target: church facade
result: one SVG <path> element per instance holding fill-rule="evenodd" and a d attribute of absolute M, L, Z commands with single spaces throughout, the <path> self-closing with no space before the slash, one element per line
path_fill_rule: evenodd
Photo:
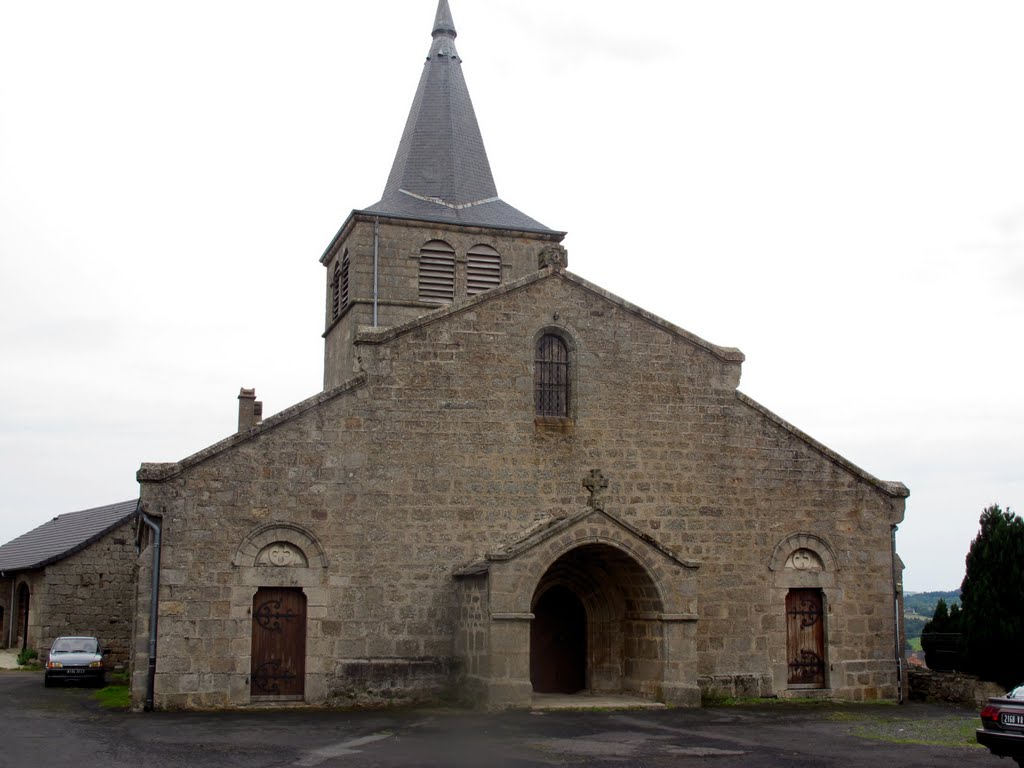
<path fill-rule="evenodd" d="M 524 707 L 542 693 L 619 693 L 693 707 L 708 693 L 763 696 L 824 695 L 847 699 L 897 699 L 902 691 L 901 571 L 893 540 L 909 492 L 902 484 L 877 480 L 737 390 L 743 354 L 709 343 L 568 271 L 563 236 L 506 204 L 497 194 L 462 72 L 448 0 L 440 0 L 419 88 L 381 201 L 348 217 L 325 252 L 325 390 L 263 421 L 257 417 L 251 392 L 242 391 L 239 432 L 175 464 L 144 464 L 139 472 L 145 550 L 138 561 L 133 702 L 162 708 L 228 707 L 284 700 L 333 705 L 375 705 L 453 699 L 491 708 Z"/>

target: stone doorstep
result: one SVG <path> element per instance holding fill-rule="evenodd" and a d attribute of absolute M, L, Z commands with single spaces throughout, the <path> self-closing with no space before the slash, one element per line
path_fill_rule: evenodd
<path fill-rule="evenodd" d="M 18 669 L 17 659 L 18 651 L 14 650 L 0 650 L 0 669 L 6 669 L 11 670 Z"/>
<path fill-rule="evenodd" d="M 777 692 L 777 698 L 784 699 L 800 698 L 829 700 L 834 698 L 834 693 L 833 689 L 827 688 L 788 688 Z"/>
<path fill-rule="evenodd" d="M 573 694 L 533 694 L 531 711 L 606 709 L 619 709 L 623 710 L 636 709 L 667 709 L 666 704 L 637 696 L 621 694 L 594 694 L 582 692 Z"/>

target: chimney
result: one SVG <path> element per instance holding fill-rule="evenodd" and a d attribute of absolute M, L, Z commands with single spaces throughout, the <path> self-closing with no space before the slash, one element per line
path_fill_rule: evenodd
<path fill-rule="evenodd" d="M 239 402 L 238 417 L 238 431 L 243 432 L 259 424 L 262 420 L 262 402 L 256 400 L 256 393 L 254 389 L 241 388 L 238 398 Z"/>

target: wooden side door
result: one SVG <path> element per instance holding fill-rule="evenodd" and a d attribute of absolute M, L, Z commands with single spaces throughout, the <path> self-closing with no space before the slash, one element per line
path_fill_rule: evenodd
<path fill-rule="evenodd" d="M 822 592 L 818 589 L 790 589 L 786 598 L 787 634 L 788 683 L 791 686 L 825 688 L 825 637 Z"/>
<path fill-rule="evenodd" d="M 251 683 L 251 696 L 302 697 L 304 693 L 306 627 L 306 598 L 300 589 L 259 588 L 253 600 Z"/>

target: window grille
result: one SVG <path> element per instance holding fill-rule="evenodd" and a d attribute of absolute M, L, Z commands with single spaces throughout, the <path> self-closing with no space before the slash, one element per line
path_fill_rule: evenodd
<path fill-rule="evenodd" d="M 419 301 L 439 304 L 452 303 L 455 295 L 455 253 L 453 248 L 443 241 L 435 240 L 427 243 L 421 248 L 419 256 Z"/>
<path fill-rule="evenodd" d="M 466 278 L 466 296 L 472 296 L 500 285 L 501 281 L 501 258 L 499 253 L 492 247 L 485 245 L 477 245 L 470 248 L 467 255 Z"/>
<path fill-rule="evenodd" d="M 545 334 L 538 341 L 535 360 L 535 414 L 540 416 L 568 418 L 569 414 L 569 362 L 567 345 L 560 337 L 553 334 Z"/>

